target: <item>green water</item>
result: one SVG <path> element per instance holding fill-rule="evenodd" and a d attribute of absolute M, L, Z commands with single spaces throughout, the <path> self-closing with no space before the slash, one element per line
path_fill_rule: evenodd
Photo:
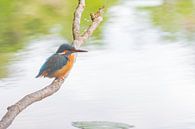
<path fill-rule="evenodd" d="M 1 53 L 0 60 L 0 78 L 6 76 L 6 68 L 8 64 L 12 54 L 24 47 L 31 39 L 35 39 L 41 36 L 48 34 L 58 34 L 70 41 L 72 40 L 72 25 L 73 13 L 77 5 L 77 0 L 19 0 L 21 1 L 13 0 L 12 1 L 6 0 L 1 0 L 0 3 L 0 55 Z M 117 1 L 115 0 L 109 0 L 109 2 L 105 1 L 106 0 L 101 0 L 90 2 L 90 0 L 86 0 L 86 8 L 83 14 L 81 25 L 81 31 L 85 30 L 91 22 L 89 15 L 92 12 L 96 12 L 99 7 L 105 6 L 106 10 Z M 98 38 L 101 34 L 101 28 L 100 26 L 96 32 L 95 32 L 94 36 Z"/>
<path fill-rule="evenodd" d="M 195 24 L 195 2 L 192 0 L 164 0 L 163 4 L 159 5 L 160 6 L 144 7 L 144 10 L 149 12 L 150 14 L 151 20 L 154 26 L 158 27 L 164 31 L 167 32 L 169 32 L 169 34 L 165 36 L 166 38 L 175 40 L 176 39 L 180 39 L 181 37 L 185 39 L 192 40 L 194 40 Z"/>
<path fill-rule="evenodd" d="M 7 72 L 7 68 L 10 61 L 12 55 L 16 52 L 24 47 L 30 40 L 35 39 L 44 35 L 51 34 L 57 34 L 62 36 L 66 39 L 71 42 L 72 40 L 72 25 L 73 13 L 77 5 L 77 0 L 19 0 L 21 1 L 14 0 L 10 1 L 4 0 L 0 0 L 0 54 L 0 78 L 5 77 Z M 151 20 L 152 24 L 156 27 L 160 28 L 163 32 L 168 32 L 163 35 L 164 38 L 171 40 L 175 40 L 183 38 L 193 42 L 195 35 L 194 36 L 195 28 L 195 6 L 193 0 L 164 0 L 163 4 L 156 6 L 149 6 L 141 7 L 142 11 L 149 13 Z M 86 0 L 86 7 L 82 18 L 81 25 L 82 25 L 81 29 L 82 33 L 88 26 L 91 23 L 89 15 L 91 12 L 95 12 L 98 8 L 102 6 L 106 6 L 106 11 L 119 0 L 101 0 L 90 2 L 90 0 Z M 93 36 L 96 38 L 101 38 L 102 27 L 103 23 L 95 32 Z M 107 19 L 107 15 L 105 12 L 105 19 Z"/>

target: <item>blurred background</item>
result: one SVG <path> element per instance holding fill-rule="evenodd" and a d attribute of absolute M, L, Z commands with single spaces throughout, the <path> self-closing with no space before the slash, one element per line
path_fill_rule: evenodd
<path fill-rule="evenodd" d="M 88 53 L 80 54 L 78 59 L 70 75 L 59 92 L 51 97 L 38 103 L 33 105 L 18 116 L 9 129 L 40 129 L 63 128 L 73 128 L 70 122 L 77 121 L 111 121 L 122 122 L 134 125 L 136 129 L 195 129 L 195 55 L 194 51 L 195 31 L 195 0 L 98 0 L 94 1 L 86 0 L 86 7 L 82 18 L 81 27 L 82 33 L 91 23 L 89 13 L 96 12 L 99 7 L 106 6 L 103 22 L 83 47 L 85 49 L 89 49 Z M 65 42 L 71 43 L 72 39 L 72 21 L 75 8 L 78 0 L 0 0 L 0 94 L 0 116 L 4 116 L 7 106 L 12 104 L 25 95 L 44 87 L 53 80 L 47 79 L 36 79 L 34 78 L 42 64 L 48 56 L 55 52 L 59 45 Z"/>

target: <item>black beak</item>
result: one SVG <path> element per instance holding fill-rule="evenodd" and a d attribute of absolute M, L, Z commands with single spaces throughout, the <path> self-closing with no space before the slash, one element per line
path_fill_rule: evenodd
<path fill-rule="evenodd" d="M 70 50 L 73 52 L 87 52 L 89 51 L 77 49 L 74 48 Z"/>

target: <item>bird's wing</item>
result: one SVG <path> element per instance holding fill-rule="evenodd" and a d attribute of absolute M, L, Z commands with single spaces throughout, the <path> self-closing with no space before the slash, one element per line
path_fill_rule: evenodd
<path fill-rule="evenodd" d="M 40 70 L 38 75 L 35 77 L 38 77 L 42 75 L 44 73 L 46 76 L 51 77 L 52 77 L 52 74 L 56 71 L 60 69 L 65 65 L 66 65 L 68 61 L 68 57 L 64 55 L 56 54 L 53 55 L 46 60 L 46 61 L 42 66 Z"/>

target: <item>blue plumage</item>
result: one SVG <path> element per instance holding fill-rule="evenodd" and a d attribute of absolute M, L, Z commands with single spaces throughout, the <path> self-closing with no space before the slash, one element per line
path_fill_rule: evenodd
<path fill-rule="evenodd" d="M 48 58 L 44 64 L 42 66 L 40 70 L 38 75 L 36 77 L 42 76 L 40 75 L 44 72 L 46 72 L 48 77 L 52 77 L 53 73 L 60 69 L 65 65 L 67 64 L 68 60 L 67 54 L 63 55 L 59 54 L 55 53 L 57 54 L 54 54 Z"/>

